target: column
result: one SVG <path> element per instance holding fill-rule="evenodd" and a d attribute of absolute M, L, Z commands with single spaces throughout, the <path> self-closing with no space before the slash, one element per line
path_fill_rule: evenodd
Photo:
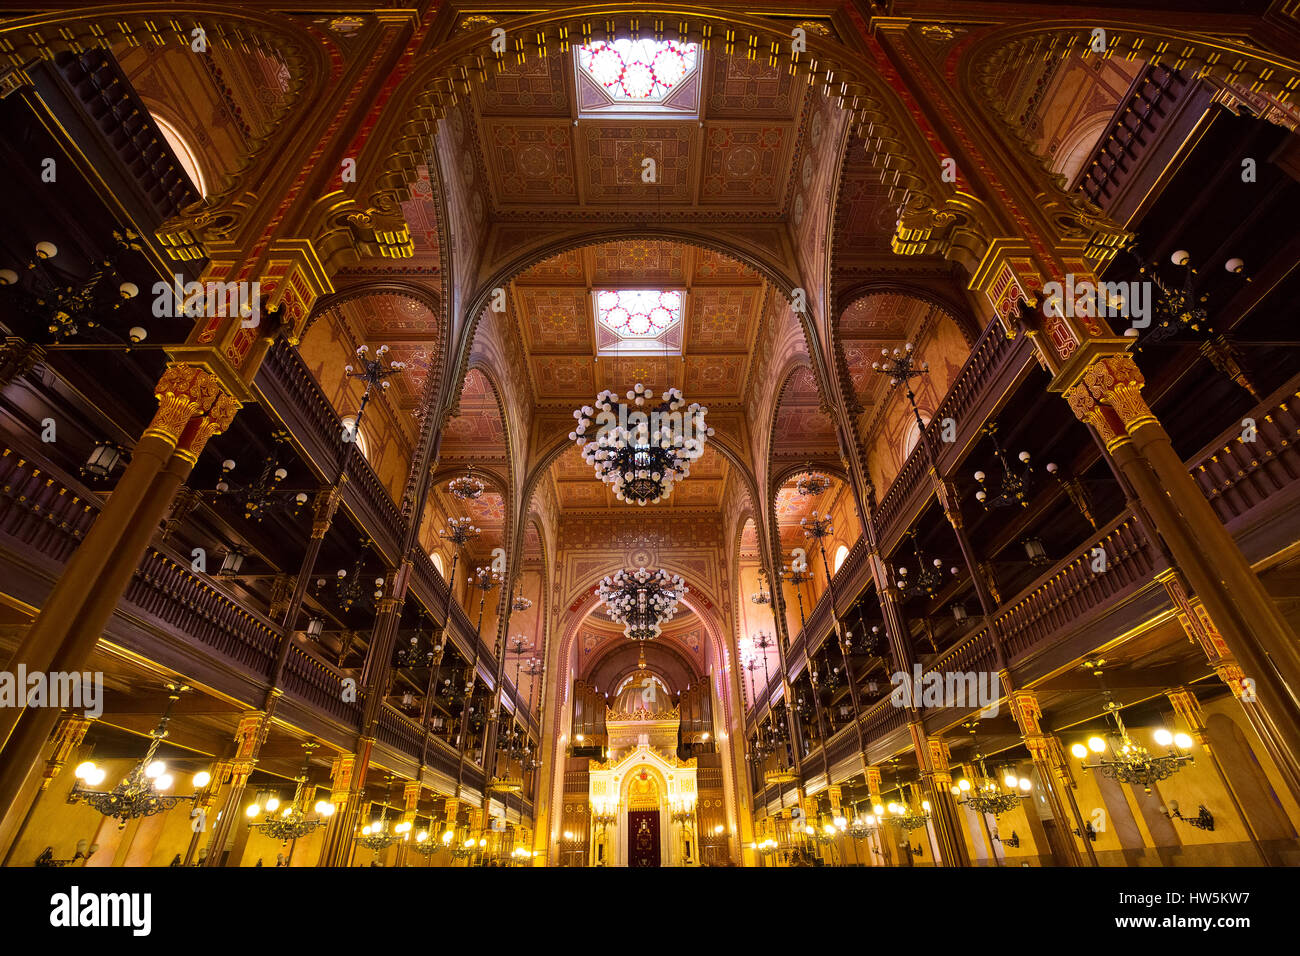
<path fill-rule="evenodd" d="M 251 711 L 242 715 L 234 736 L 233 754 L 219 764 L 221 793 L 214 802 L 219 802 L 221 808 L 217 818 L 211 819 L 212 833 L 204 865 L 208 867 L 222 867 L 223 852 L 232 832 L 245 820 L 243 801 L 248 779 L 257 763 L 257 754 L 269 728 L 269 721 L 265 712 Z M 239 866 L 241 854 L 232 851 L 228 865 Z M 216 775 L 211 786 L 218 786 Z"/>
<path fill-rule="evenodd" d="M 363 786 L 356 783 L 358 755 L 352 754 L 341 754 L 334 759 L 331 769 L 331 800 L 336 812 L 330 817 L 323 842 L 319 866 L 346 866 L 350 860 L 362 795 Z"/>
<path fill-rule="evenodd" d="M 416 832 L 415 823 L 422 786 L 418 780 L 405 782 L 403 793 L 404 803 L 403 815 L 400 822 L 404 824 L 410 824 L 410 828 L 403 836 L 403 840 L 398 844 L 394 862 L 394 867 L 401 867 L 405 865 L 410 849 L 410 843 Z"/>
<path fill-rule="evenodd" d="M 1263 865 L 1272 865 L 1259 842 L 1256 832 L 1236 792 L 1211 746 L 1198 701 L 1193 691 L 1185 687 L 1166 690 L 1166 695 L 1177 713 L 1186 723 L 1193 738 L 1200 746 L 1211 763 L 1250 839 L 1255 851 Z"/>
<path fill-rule="evenodd" d="M 82 671 L 178 489 L 183 484 L 207 441 L 227 428 L 240 406 L 216 375 L 198 366 L 178 364 L 167 367 L 154 390 L 160 408 L 137 444 L 130 463 L 106 505 L 46 599 L 42 610 L 8 665 L 10 670 L 24 665 L 28 671 Z M 16 797 L 58 720 L 58 710 L 46 708 L 10 709 L 0 712 L 0 735 L 5 738 L 0 758 L 0 807 L 14 807 Z"/>
<path fill-rule="evenodd" d="M 1139 393 L 1145 380 L 1130 356 L 1125 354 L 1100 357 L 1065 394 L 1076 416 L 1096 429 L 1119 470 L 1124 474 L 1222 637 L 1228 663 L 1239 665 L 1258 701 L 1252 720 L 1293 795 L 1300 797 L 1300 644 L 1237 546 L 1171 447 L 1168 436 Z"/>
<path fill-rule="evenodd" d="M 944 866 L 971 866 L 970 855 L 961 828 L 954 799 L 951 793 L 952 779 L 949 763 L 950 757 L 949 749 L 942 737 L 937 735 L 926 737 L 923 743 L 930 756 L 929 766 L 921 769 L 922 792 L 927 792 L 931 807 L 931 818 Z M 920 729 L 920 725 L 913 725 L 913 733 Z"/>
<path fill-rule="evenodd" d="M 1089 866 L 1097 865 L 1091 841 L 1087 838 L 1085 826 L 1073 794 L 1075 785 L 1059 741 L 1055 736 L 1044 731 L 1041 725 L 1042 712 L 1036 692 L 1027 690 L 1019 690 L 1009 694 L 1009 704 L 1038 774 L 1039 781 L 1052 808 L 1067 866 L 1083 866 L 1085 861 L 1078 848 L 1077 840 L 1082 843 L 1087 852 Z M 1070 824 L 1071 820 L 1080 835 L 1072 838 Z"/>

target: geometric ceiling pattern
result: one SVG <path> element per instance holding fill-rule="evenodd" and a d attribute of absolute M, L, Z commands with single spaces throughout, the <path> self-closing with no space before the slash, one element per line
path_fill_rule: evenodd
<path fill-rule="evenodd" d="M 488 201 L 493 217 L 587 218 L 639 203 L 673 214 L 706 213 L 712 219 L 781 218 L 792 188 L 791 166 L 799 134 L 800 113 L 809 85 L 795 82 L 788 71 L 717 50 L 699 53 L 698 73 L 682 86 L 700 84 L 699 121 L 666 122 L 623 114 L 586 115 L 576 89 L 572 52 L 529 57 L 523 64 L 510 63 L 475 88 L 471 109 L 472 155 L 465 162 L 477 162 L 474 178 L 488 183 Z M 653 160 L 653 180 L 644 177 L 646 159 Z"/>
<path fill-rule="evenodd" d="M 628 240 L 574 250 L 530 268 L 509 285 L 506 310 L 517 319 L 527 353 L 534 394 L 538 406 L 567 409 L 590 402 L 605 387 L 623 393 L 638 381 L 659 393 L 666 387 L 681 387 L 687 399 L 711 406 L 739 402 L 745 390 L 751 348 L 769 286 L 757 272 L 716 253 L 670 242 Z M 597 337 L 596 308 L 591 289 L 664 289 L 682 293 L 673 297 L 681 309 L 681 328 L 672 330 L 672 341 L 644 341 L 621 345 L 602 330 Z"/>

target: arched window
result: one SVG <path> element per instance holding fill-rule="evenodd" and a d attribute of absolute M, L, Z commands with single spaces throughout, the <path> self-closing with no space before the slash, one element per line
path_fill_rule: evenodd
<path fill-rule="evenodd" d="M 434 552 L 430 555 L 433 565 L 440 575 L 445 579 L 446 573 L 443 560 L 440 554 Z"/>
<path fill-rule="evenodd" d="M 208 192 L 205 179 L 200 168 L 196 155 L 176 128 L 166 120 L 156 115 L 151 114 L 178 161 L 197 189 L 203 196 L 207 196 Z"/>
<path fill-rule="evenodd" d="M 848 546 L 842 544 L 837 548 L 833 561 L 833 573 L 837 573 L 844 562 L 847 558 L 850 550 Z"/>
<path fill-rule="evenodd" d="M 369 458 L 369 452 L 368 443 L 364 434 L 355 430 L 356 421 L 355 416 L 348 416 L 342 419 L 342 437 L 345 442 L 355 440 L 358 449 L 364 457 Z"/>

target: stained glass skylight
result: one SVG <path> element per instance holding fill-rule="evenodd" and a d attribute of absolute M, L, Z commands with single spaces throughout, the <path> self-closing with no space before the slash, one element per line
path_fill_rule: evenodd
<path fill-rule="evenodd" d="M 660 103 L 687 77 L 697 69 L 699 56 L 698 44 L 669 41 L 617 39 L 613 41 L 594 41 L 578 48 L 579 67 L 599 84 L 614 101 L 629 103 Z"/>
<path fill-rule="evenodd" d="M 597 322 L 624 340 L 648 340 L 657 338 L 682 322 L 682 293 L 678 291 L 646 290 L 601 290 L 596 293 Z"/>

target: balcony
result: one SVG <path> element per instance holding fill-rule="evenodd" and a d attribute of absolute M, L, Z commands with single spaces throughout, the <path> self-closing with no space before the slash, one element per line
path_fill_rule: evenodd
<path fill-rule="evenodd" d="M 1133 514 L 1125 512 L 1096 532 L 1004 604 L 993 619 L 1007 658 L 1021 685 L 1045 677 L 1094 649 L 1103 634 L 1122 634 L 1168 607 L 1169 598 L 1154 576 L 1168 565 Z M 1295 523 L 1277 519 L 1300 508 L 1300 417 L 1294 412 L 1300 397 L 1299 375 L 1262 402 L 1249 416 L 1256 424 L 1253 441 L 1244 441 L 1243 426 L 1237 422 L 1189 460 L 1188 470 L 1250 560 L 1261 560 L 1295 543 Z M 906 745 L 907 710 L 894 706 L 888 697 L 867 708 L 860 721 L 869 756 L 874 763 Z M 994 673 L 997 669 L 995 644 L 988 628 L 982 626 L 928 664 L 923 673 Z M 804 762 L 818 773 L 834 769 L 857 752 L 858 741 L 852 724 L 840 728 L 822 748 L 814 748 Z M 830 620 L 829 598 L 825 594 L 792 647 L 815 649 Z M 928 732 L 939 732 L 971 709 L 931 710 L 923 713 Z M 1095 548 L 1105 552 L 1107 565 L 1105 572 L 1092 571 Z M 806 666 L 806 656 L 791 662 L 790 680 L 796 679 Z M 769 695 L 780 690 L 780 675 L 768 684 Z M 751 722 L 762 715 L 764 707 L 751 711 Z M 769 796 L 761 787 L 755 795 Z"/>

